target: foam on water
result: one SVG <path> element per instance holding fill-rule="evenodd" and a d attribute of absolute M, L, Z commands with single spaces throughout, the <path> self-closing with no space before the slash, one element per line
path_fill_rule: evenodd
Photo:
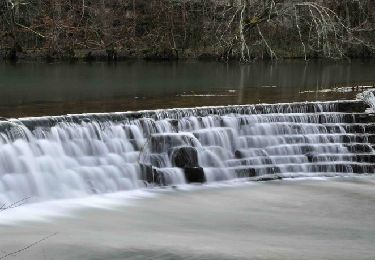
<path fill-rule="evenodd" d="M 96 195 L 146 189 L 150 187 L 184 185 L 191 181 L 196 181 L 203 173 L 205 182 L 214 183 L 224 181 L 248 179 L 261 180 L 277 178 L 344 176 L 359 173 L 373 173 L 375 170 L 372 163 L 375 154 L 371 144 L 372 136 L 365 131 L 372 126 L 362 121 L 366 113 L 348 113 L 339 111 L 340 105 L 345 102 L 353 102 L 355 106 L 358 101 L 340 101 L 338 102 L 310 102 L 210 107 L 115 113 L 81 114 L 49 117 L 12 119 L 0 122 L 0 203 L 10 204 L 25 198 L 34 203 L 55 200 L 78 199 Z"/>
<path fill-rule="evenodd" d="M 361 99 L 362 100 L 367 103 L 370 107 L 370 112 L 374 112 L 375 106 L 375 98 L 374 93 L 375 89 L 372 88 L 367 90 L 362 93 L 358 94 L 357 98 Z"/>
<path fill-rule="evenodd" d="M 177 185 L 172 187 L 152 189 L 141 189 L 104 194 L 93 195 L 80 198 L 55 200 L 41 202 L 37 203 L 25 204 L 0 211 L 0 225 L 19 225 L 23 223 L 38 222 L 52 222 L 58 218 L 75 218 L 79 217 L 79 212 L 87 210 L 97 209 L 102 210 L 115 210 L 122 209 L 136 205 L 138 200 L 147 199 L 156 199 L 165 193 L 178 192 L 189 192 L 203 190 L 209 190 L 240 187 L 246 186 L 257 185 L 253 182 L 247 182 L 238 179 L 219 182 L 211 182 L 206 185 Z"/>
<path fill-rule="evenodd" d="M 49 222 L 56 218 L 62 217 L 67 218 L 73 218 L 78 216 L 77 212 L 81 210 L 93 209 L 110 210 L 115 210 L 116 208 L 134 205 L 136 200 L 148 198 L 147 199 L 158 197 L 156 192 L 141 190 L 134 190 L 132 191 L 128 191 L 106 194 L 94 195 L 81 198 L 56 200 L 27 204 L 21 206 L 8 209 L 1 211 L 0 218 L 0 225 L 11 225 L 16 224 L 18 225 L 22 222 Z"/>

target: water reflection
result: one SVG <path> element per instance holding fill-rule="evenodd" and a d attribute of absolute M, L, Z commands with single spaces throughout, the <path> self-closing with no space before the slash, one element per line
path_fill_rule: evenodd
<path fill-rule="evenodd" d="M 264 62 L 258 62 L 247 65 L 227 64 L 212 62 L 189 62 L 167 63 L 139 62 L 132 61 L 114 64 L 100 63 L 84 64 L 86 63 L 68 64 L 60 63 L 52 64 L 22 63 L 14 65 L 0 64 L 0 111 L 3 116 L 17 116 L 51 114 L 148 109 L 185 106 L 215 105 L 289 101 L 337 99 L 353 97 L 353 94 L 345 93 L 322 92 L 322 90 L 340 87 L 363 85 L 372 85 L 375 81 L 375 61 L 357 61 L 341 63 L 314 61 L 307 62 L 291 60 L 276 63 Z"/>

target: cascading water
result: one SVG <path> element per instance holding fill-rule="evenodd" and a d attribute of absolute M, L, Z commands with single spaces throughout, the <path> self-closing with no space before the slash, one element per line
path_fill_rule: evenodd
<path fill-rule="evenodd" d="M 371 89 L 367 90 L 362 93 L 358 94 L 357 98 L 364 101 L 366 103 L 370 106 L 371 113 L 372 112 L 374 112 L 375 106 L 375 100 L 374 89 Z"/>
<path fill-rule="evenodd" d="M 375 171 L 374 163 L 375 154 L 371 144 L 374 136 L 367 133 L 374 130 L 374 125 L 367 122 L 369 114 L 359 112 L 364 110 L 364 104 L 359 101 L 347 101 L 343 102 L 300 103 L 265 105 L 234 106 L 102 114 L 87 114 L 52 117 L 12 119 L 0 122 L 0 203 L 11 203 L 26 198 L 36 201 L 64 198 L 72 198 L 146 187 L 152 185 L 175 185 L 190 182 L 219 181 L 237 178 L 275 178 L 309 176 L 332 176 L 357 173 L 371 173 Z M 357 113 L 350 113 L 355 108 Z"/>

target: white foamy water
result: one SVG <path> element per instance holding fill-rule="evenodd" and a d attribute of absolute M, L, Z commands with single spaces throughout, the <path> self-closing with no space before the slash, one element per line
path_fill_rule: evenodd
<path fill-rule="evenodd" d="M 362 93 L 358 94 L 357 98 L 361 99 L 362 100 L 367 103 L 370 107 L 370 112 L 374 112 L 375 106 L 375 100 L 374 91 L 375 89 L 370 89 L 368 90 L 367 90 Z"/>
<path fill-rule="evenodd" d="M 75 212 L 70 208 L 59 215 L 69 217 L 42 218 L 43 221 L 19 223 L 10 226 L 0 225 L 0 243 L 1 255 L 19 250 L 32 243 L 46 237 L 44 241 L 9 258 L 22 259 L 80 259 L 84 260 L 129 259 L 165 260 L 176 259 L 242 260 L 257 257 L 264 259 L 346 259 L 371 259 L 375 252 L 374 246 L 374 204 L 369 202 L 375 198 L 374 177 L 356 178 L 335 178 L 323 181 L 313 178 L 308 180 L 278 181 L 259 183 L 243 183 L 234 188 L 230 188 L 230 183 L 209 184 L 210 188 L 203 186 L 187 185 L 188 190 L 192 186 L 194 192 L 168 189 L 159 193 L 152 199 L 137 200 L 136 204 L 132 206 L 133 198 L 110 195 L 100 195 L 116 202 L 99 202 L 90 198 Z M 41 204 L 46 210 L 51 209 L 54 203 L 46 202 Z M 39 203 L 25 206 L 35 211 Z M 65 201 L 75 204 L 80 199 Z"/>
<path fill-rule="evenodd" d="M 350 175 L 360 173 L 373 173 L 374 151 L 371 144 L 372 137 L 368 132 L 372 125 L 362 121 L 366 113 L 355 113 L 341 112 L 340 107 L 344 102 L 315 102 L 267 105 L 258 105 L 219 107 L 212 107 L 119 113 L 88 114 L 51 117 L 14 119 L 0 122 L 0 204 L 9 204 L 28 198 L 27 202 L 40 202 L 60 199 L 64 200 L 125 191 L 146 189 L 150 187 L 163 186 L 185 185 L 189 182 L 204 181 L 208 183 L 240 179 L 271 179 L 301 177 L 326 177 Z M 347 101 L 356 105 L 359 101 Z"/>
<path fill-rule="evenodd" d="M 23 222 L 49 222 L 54 219 L 62 217 L 67 218 L 73 218 L 77 217 L 80 210 L 94 209 L 109 210 L 115 210 L 116 208 L 134 205 L 135 201 L 141 199 L 148 199 L 157 197 L 157 193 L 143 190 L 135 190 L 133 191 L 129 191 L 106 194 L 88 196 L 81 198 L 46 201 L 38 203 L 26 204 L 1 211 L 0 218 L 0 225 L 17 225 Z"/>

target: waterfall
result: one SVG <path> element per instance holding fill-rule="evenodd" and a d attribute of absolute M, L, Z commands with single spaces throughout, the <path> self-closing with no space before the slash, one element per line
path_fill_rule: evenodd
<path fill-rule="evenodd" d="M 373 112 L 375 108 L 375 102 L 374 89 L 371 89 L 367 90 L 362 93 L 358 94 L 357 98 L 364 101 L 366 103 L 370 106 L 370 111 L 372 111 Z"/>
<path fill-rule="evenodd" d="M 374 124 L 368 122 L 370 114 L 364 113 L 365 105 L 360 101 L 338 101 L 334 102 L 313 102 L 192 108 L 118 113 L 87 114 L 34 118 L 9 119 L 0 122 L 0 204 L 13 202 L 28 198 L 32 202 L 66 198 L 75 198 L 84 196 L 157 186 L 183 184 L 193 182 L 212 182 L 243 178 L 247 180 L 261 180 L 290 177 L 311 176 L 340 176 L 361 173 L 373 173 L 375 155 L 372 144 L 374 140 Z"/>

